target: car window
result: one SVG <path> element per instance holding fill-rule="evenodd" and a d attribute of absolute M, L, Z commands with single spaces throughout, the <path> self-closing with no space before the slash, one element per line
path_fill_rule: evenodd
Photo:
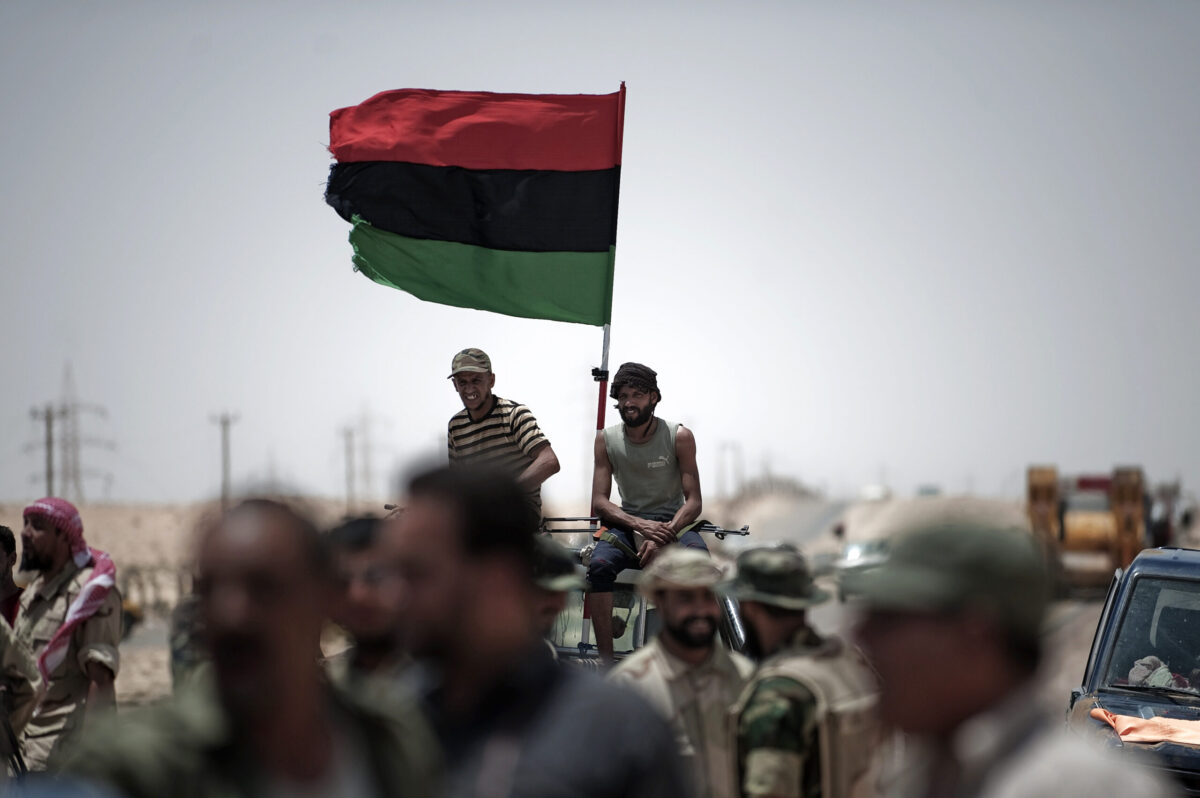
<path fill-rule="evenodd" d="M 1107 686 L 1150 686 L 1198 689 L 1200 685 L 1200 583 L 1161 578 L 1142 577 L 1137 579 L 1116 636 L 1103 683 Z"/>
<path fill-rule="evenodd" d="M 653 629 L 642 630 L 641 625 L 652 622 L 653 609 L 648 613 L 643 611 L 644 600 L 637 594 L 634 588 L 617 584 L 613 592 L 614 640 L 614 652 L 618 657 L 632 652 L 653 634 Z M 568 593 L 567 605 L 559 615 L 549 637 L 551 643 L 557 647 L 577 648 L 583 637 L 584 593 L 574 589 Z M 594 646 L 594 634 L 589 634 L 586 643 Z"/>

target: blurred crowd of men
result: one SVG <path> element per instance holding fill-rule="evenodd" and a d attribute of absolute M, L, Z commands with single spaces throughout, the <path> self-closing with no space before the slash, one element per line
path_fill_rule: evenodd
<path fill-rule="evenodd" d="M 587 564 L 540 528 L 541 484 L 560 466 L 529 408 L 494 396 L 490 357 L 468 348 L 453 357 L 451 378 L 464 407 L 448 426 L 449 465 L 420 473 L 406 484 L 404 509 L 386 518 L 356 517 L 324 531 L 292 503 L 254 497 L 205 522 L 197 534 L 194 592 L 177 607 L 171 641 L 175 695 L 137 711 L 114 711 L 122 605 L 109 555 L 86 544 L 77 508 L 51 496 L 24 509 L 20 569 L 36 576 L 22 591 L 11 577 L 17 560 L 14 534 L 0 526 L 0 670 L 4 731 L 13 794 L 37 796 L 326 796 L 815 798 L 885 795 L 942 798 L 1175 794 L 1150 771 L 1071 736 L 1033 697 L 1050 597 L 1050 574 L 1031 535 L 978 516 L 951 511 L 893 531 L 892 557 L 848 586 L 862 600 L 854 634 L 845 638 L 815 628 L 809 610 L 829 599 L 794 546 L 747 547 L 733 563 L 710 553 L 694 528 L 702 508 L 694 437 L 686 428 L 657 419 L 657 373 L 642 364 L 624 364 L 612 382 L 621 422 L 596 434 L 593 511 L 606 524 Z M 611 619 L 613 582 L 627 568 L 642 569 L 637 588 L 658 617 L 658 635 L 614 665 Z M 586 665 L 561 661 L 547 638 L 573 591 L 587 590 L 600 654 Z M 321 651 L 332 621 L 349 644 L 331 657 Z M 609 499 L 614 478 L 623 502 Z"/>

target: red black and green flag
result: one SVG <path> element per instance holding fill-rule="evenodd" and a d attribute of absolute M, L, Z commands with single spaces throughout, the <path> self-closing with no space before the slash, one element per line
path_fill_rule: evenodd
<path fill-rule="evenodd" d="M 331 113 L 330 149 L 334 157 L 325 199 L 351 225 L 354 266 L 373 281 L 406 291 L 423 300 L 517 316 L 600 325 L 610 322 L 618 204 L 625 88 L 610 95 L 545 95 L 405 89 L 380 93 L 359 105 Z"/>

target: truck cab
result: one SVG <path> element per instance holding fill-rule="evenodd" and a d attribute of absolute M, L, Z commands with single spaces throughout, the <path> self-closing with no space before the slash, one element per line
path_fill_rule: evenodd
<path fill-rule="evenodd" d="M 1137 743 L 1123 742 L 1108 723 L 1090 716 L 1093 708 L 1142 719 L 1161 717 L 1200 721 L 1200 551 L 1162 548 L 1142 550 L 1126 569 L 1116 570 L 1109 588 L 1080 686 L 1072 690 L 1067 716 L 1068 726 L 1077 733 L 1093 738 L 1114 749 L 1128 749 L 1150 754 L 1151 762 L 1175 779 L 1188 795 L 1200 795 L 1200 746 L 1177 742 Z"/>

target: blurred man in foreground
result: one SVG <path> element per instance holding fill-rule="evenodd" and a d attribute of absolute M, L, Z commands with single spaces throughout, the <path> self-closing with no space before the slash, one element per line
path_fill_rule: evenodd
<path fill-rule="evenodd" d="M 328 686 L 319 663 L 319 639 L 332 589 L 326 546 L 311 522 L 286 505 L 268 500 L 247 500 L 201 534 L 197 562 L 198 607 L 211 656 L 213 681 L 182 692 L 175 700 L 88 736 L 64 769 L 73 777 L 94 780 L 131 798 L 158 798 L 169 795 L 210 796 L 247 795 L 430 795 L 434 790 L 435 747 L 411 708 L 407 715 Z"/>
<path fill-rule="evenodd" d="M 535 601 L 538 630 L 549 641 L 559 617 L 567 605 L 569 590 L 583 590 L 585 579 L 576 569 L 577 558 L 565 547 L 548 534 L 537 534 L 535 539 L 534 581 L 536 589 Z M 549 648 L 557 654 L 552 642 Z"/>
<path fill-rule="evenodd" d="M 888 794 L 898 796 L 1011 797 L 1083 798 L 1104 795 L 1149 797 L 1172 793 L 1119 751 L 1096 749 L 1064 731 L 1061 713 L 1049 715 L 1040 710 L 1033 685 L 1042 650 L 1041 632 L 1050 597 L 1050 576 L 1034 537 L 1026 530 L 1007 527 L 978 512 L 948 510 L 895 532 L 889 560 L 877 569 L 853 576 L 847 588 L 863 596 L 866 612 L 857 633 L 882 682 L 881 713 L 885 722 L 906 734 L 906 762 L 885 780 Z"/>
<path fill-rule="evenodd" d="M 119 667 L 118 647 L 121 637 L 121 598 L 115 586 L 115 565 L 106 553 L 89 547 L 84 539 L 82 521 L 74 505 L 62 499 L 46 497 L 24 508 L 21 569 L 39 574 L 22 595 L 14 636 L 35 656 L 44 687 L 22 737 L 23 754 L 30 771 L 50 768 L 86 724 L 115 705 L 114 681 Z"/>
<path fill-rule="evenodd" d="M 413 479 L 405 511 L 389 530 L 401 571 L 406 642 L 420 663 L 414 676 L 425 707 L 446 753 L 449 796 L 648 796 L 689 795 L 669 726 L 638 696 L 584 672 L 558 667 L 542 640 L 545 623 L 534 578 L 534 522 L 516 482 L 500 473 L 463 468 L 434 470 Z"/>
<path fill-rule="evenodd" d="M 335 680 L 355 681 L 367 678 L 390 680 L 399 675 L 408 661 L 400 640 L 401 615 L 399 609 L 398 579 L 396 570 L 380 540 L 381 520 L 373 517 L 361 517 L 347 521 L 330 531 L 328 537 L 332 555 L 336 585 L 331 619 L 351 637 L 350 648 L 326 660 L 330 673 Z"/>
<path fill-rule="evenodd" d="M 656 605 L 662 629 L 652 641 L 617 664 L 608 677 L 612 681 L 632 687 L 646 697 L 672 725 L 682 755 L 691 772 L 697 795 L 715 798 L 737 796 L 732 765 L 731 743 L 726 727 L 729 708 L 739 694 L 754 666 L 749 660 L 725 647 L 717 635 L 722 610 L 712 589 L 723 579 L 724 571 L 705 552 L 672 546 L 659 555 L 643 574 L 638 587 L 645 597 Z"/>
<path fill-rule="evenodd" d="M 828 600 L 829 594 L 815 586 L 804 558 L 793 546 L 752 549 L 740 555 L 730 593 L 737 598 L 746 627 L 748 651 L 762 660 L 731 711 L 732 729 L 737 739 L 737 776 L 741 796 L 769 796 L 839 798 L 871 794 L 880 735 L 877 711 L 877 686 L 860 652 L 835 636 L 822 636 L 808 623 L 807 609 Z"/>

